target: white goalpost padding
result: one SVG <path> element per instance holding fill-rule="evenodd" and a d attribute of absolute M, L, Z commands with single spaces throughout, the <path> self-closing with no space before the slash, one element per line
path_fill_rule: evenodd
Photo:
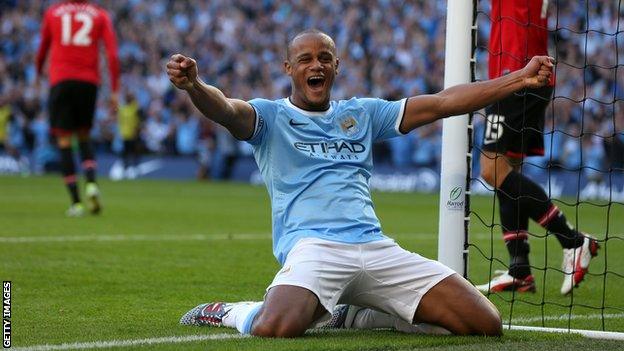
<path fill-rule="evenodd" d="M 467 130 L 468 126 L 468 115 L 449 118 L 443 120 L 440 188 L 438 260 L 462 275 L 467 275 L 467 264 L 464 260 L 464 223 L 465 219 L 467 162 L 468 142 Z M 469 83 L 471 79 L 470 63 L 472 44 L 472 36 L 471 32 L 473 12 L 473 5 L 472 0 L 448 0 L 447 5 L 444 89 L 459 84 Z"/>

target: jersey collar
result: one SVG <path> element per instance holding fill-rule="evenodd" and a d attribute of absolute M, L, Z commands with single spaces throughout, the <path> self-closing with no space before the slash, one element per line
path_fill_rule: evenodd
<path fill-rule="evenodd" d="M 304 115 L 312 117 L 323 117 L 328 116 L 332 113 L 333 109 L 331 102 L 330 103 L 329 108 L 325 111 L 310 111 L 302 109 L 298 107 L 293 104 L 292 103 L 288 97 L 287 97 L 285 98 L 284 98 L 286 106 L 290 107 L 291 108 Z"/>

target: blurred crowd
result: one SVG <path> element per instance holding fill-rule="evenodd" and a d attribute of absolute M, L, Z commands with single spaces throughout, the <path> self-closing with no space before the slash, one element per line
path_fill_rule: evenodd
<path fill-rule="evenodd" d="M 229 96 L 245 99 L 260 97 L 272 99 L 287 96 L 290 91 L 290 79 L 283 73 L 282 64 L 288 39 L 301 30 L 314 27 L 325 31 L 335 39 L 341 63 L 333 94 L 334 99 L 369 96 L 391 99 L 439 91 L 443 86 L 446 1 L 354 0 L 347 1 L 325 0 L 219 0 L 205 1 L 129 0 L 125 1 L 103 0 L 98 2 L 111 13 L 117 33 L 122 74 L 120 115 L 111 117 L 103 99 L 109 94 L 106 68 L 102 64 L 103 80 L 93 134 L 99 151 L 124 155 L 130 168 L 140 154 L 185 155 L 199 159 L 201 177 L 228 178 L 234 159 L 250 155 L 249 146 L 233 139 L 225 130 L 200 117 L 184 95 L 171 86 L 163 66 L 171 54 L 179 52 L 196 58 L 204 81 L 219 87 Z M 624 14 L 617 2 L 591 2 L 588 7 L 572 2 L 558 2 L 559 9 L 551 8 L 552 52 L 558 61 L 555 97 L 547 122 L 547 146 L 553 153 L 535 162 L 577 168 L 589 161 L 598 169 L 624 163 L 620 156 L 624 154 L 624 21 L 618 21 Z M 48 135 L 46 103 L 48 87 L 46 80 L 35 76 L 34 58 L 39 42 L 39 26 L 43 11 L 52 1 L 20 0 L 0 0 L 0 139 L 6 152 L 16 156 L 32 153 L 35 172 L 43 172 L 56 156 Z M 406 138 L 397 138 L 376 146 L 376 163 L 386 162 L 403 169 L 439 165 L 441 126 L 439 122 L 418 129 Z M 477 78 L 487 77 L 488 1 L 480 1 Z M 477 147 L 484 118 L 475 117 Z M 138 141 L 131 152 L 123 151 L 129 138 Z M 134 113 L 139 123 L 120 122 Z"/>

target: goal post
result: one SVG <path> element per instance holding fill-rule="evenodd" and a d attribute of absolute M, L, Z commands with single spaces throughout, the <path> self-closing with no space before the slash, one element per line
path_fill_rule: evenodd
<path fill-rule="evenodd" d="M 468 149 L 469 141 L 469 118 L 467 114 L 443 120 L 441 162 L 439 223 L 438 260 L 465 277 L 467 277 L 467 254 L 466 247 L 468 197 L 469 163 Z M 456 85 L 471 82 L 472 29 L 474 18 L 474 7 L 473 0 L 447 0 L 444 89 Z"/>

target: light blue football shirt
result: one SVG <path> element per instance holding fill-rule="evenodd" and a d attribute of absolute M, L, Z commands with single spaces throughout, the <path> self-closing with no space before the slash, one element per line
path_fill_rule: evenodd
<path fill-rule="evenodd" d="M 331 101 L 329 109 L 323 112 L 305 111 L 293 105 L 289 98 L 277 100 L 256 99 L 249 101 L 256 111 L 256 124 L 254 134 L 248 141 L 254 148 L 254 156 L 268 190 L 272 206 L 273 253 L 282 265 L 288 253 L 298 240 L 305 237 L 312 237 L 344 243 L 361 243 L 385 239 L 371 199 L 369 183 L 373 166 L 372 153 L 373 142 L 400 135 L 399 126 L 405 109 L 406 99 L 392 102 L 373 98 L 353 98 L 349 100 Z"/>

